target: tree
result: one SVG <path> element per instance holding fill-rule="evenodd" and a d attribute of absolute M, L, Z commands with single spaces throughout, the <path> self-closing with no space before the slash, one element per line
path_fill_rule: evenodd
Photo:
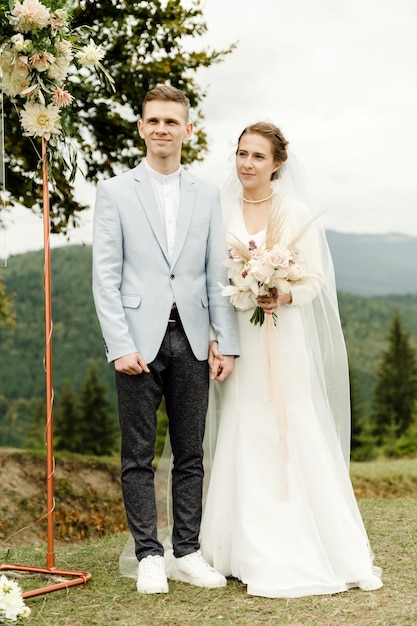
<path fill-rule="evenodd" d="M 377 372 L 376 384 L 374 391 L 372 416 L 373 428 L 378 444 L 388 444 L 392 446 L 397 438 L 406 433 L 413 420 L 413 413 L 417 395 L 417 368 L 416 353 L 410 342 L 410 334 L 404 330 L 398 313 L 395 313 L 388 335 L 388 347 L 383 353 Z"/>
<path fill-rule="evenodd" d="M 91 365 L 80 394 L 80 425 L 79 429 L 80 439 L 80 446 L 77 452 L 84 454 L 104 455 L 109 454 L 115 449 L 116 437 L 115 421 L 107 397 L 106 387 L 100 382 L 95 365 Z"/>
<path fill-rule="evenodd" d="M 78 398 L 74 391 L 70 380 L 68 378 L 64 383 L 61 392 L 57 395 L 58 407 L 55 418 L 55 434 L 56 438 L 55 445 L 57 450 L 64 450 L 72 452 L 79 452 L 82 445 L 81 436 L 81 418 L 78 406 Z"/>
<path fill-rule="evenodd" d="M 46 410 L 44 400 L 39 399 L 33 401 L 32 417 L 23 443 L 23 447 L 35 450 L 40 450 L 45 448 L 45 431 L 46 427 L 45 418 Z"/>
<path fill-rule="evenodd" d="M 39 410 L 39 398 L 17 398 L 8 403 L 4 396 L 0 396 L 0 412 L 3 414 L 0 421 L 0 446 L 14 447 L 18 448 L 24 445 L 28 434 Z"/>
<path fill-rule="evenodd" d="M 398 456 L 415 456 L 417 452 L 417 399 L 414 405 L 413 417 L 412 422 L 406 433 L 399 438 L 396 442 L 396 452 Z"/>
<path fill-rule="evenodd" d="M 0 276 L 0 319 L 6 326 L 13 327 L 15 326 L 15 313 L 12 307 L 13 307 L 12 295 L 6 291 L 5 285 L 2 280 L 1 273 Z"/>
<path fill-rule="evenodd" d="M 363 398 L 361 392 L 355 372 L 349 366 L 350 388 L 351 412 L 351 459 L 354 461 L 360 461 L 371 460 L 375 454 L 375 439 L 372 435 L 368 416 L 365 411 Z"/>
<path fill-rule="evenodd" d="M 201 0 L 194 0 L 188 8 L 182 6 L 181 0 L 80 0 L 74 10 L 72 27 L 89 24 L 95 42 L 105 48 L 106 56 L 103 61 L 115 82 L 115 92 L 111 93 L 96 75 L 87 76 L 83 82 L 77 77 L 70 77 L 66 86 L 75 98 L 71 106 L 72 115 L 67 117 L 65 132 L 73 141 L 82 155 L 85 178 L 95 183 L 101 177 L 108 177 L 137 164 L 144 151 L 136 131 L 136 122 L 141 112 L 141 103 L 146 92 L 158 83 L 167 82 L 183 90 L 187 95 L 194 110 L 197 122 L 204 118 L 199 107 L 205 94 L 194 79 L 197 70 L 222 60 L 234 48 L 218 51 L 196 51 L 191 49 L 191 40 L 202 35 L 208 29 L 202 17 Z M 6 176 L 9 205 L 20 203 L 40 214 L 42 193 L 39 172 L 39 144 L 23 137 L 18 112 L 10 100 L 5 98 L 5 121 Z M 70 168 L 62 162 L 52 162 L 51 167 L 56 183 L 50 194 L 51 232 L 65 232 L 70 224 L 76 224 L 80 211 L 88 207 L 75 196 L 75 184 L 69 177 Z M 207 137 L 198 123 L 193 140 L 184 148 L 183 161 L 189 163 L 195 160 L 202 160 L 207 150 Z M 6 24 L 9 0 L 0 0 L 0 24 Z"/>
<path fill-rule="evenodd" d="M 361 442 L 360 440 L 363 427 L 364 418 L 363 403 L 360 390 L 355 373 L 349 365 L 350 395 L 351 417 L 351 450 L 353 451 L 359 447 Z"/>

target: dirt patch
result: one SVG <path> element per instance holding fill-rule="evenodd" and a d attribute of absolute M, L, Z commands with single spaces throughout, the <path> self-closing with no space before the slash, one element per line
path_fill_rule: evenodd
<path fill-rule="evenodd" d="M 45 488 L 46 482 L 46 460 L 35 457 L 28 453 L 17 450 L 1 449 L 0 454 L 0 491 L 6 490 L 15 492 L 21 498 L 30 497 L 38 493 L 40 489 Z M 116 464 L 112 465 L 102 464 L 77 458 L 78 459 L 61 459 L 55 460 L 54 482 L 69 481 L 75 491 L 83 492 L 86 484 L 98 493 L 102 492 L 108 495 L 115 496 L 120 495 L 120 489 L 119 469 Z"/>
<path fill-rule="evenodd" d="M 55 535 L 57 540 L 67 542 L 99 537 L 111 532 L 126 530 L 126 520 L 122 499 L 118 464 L 84 460 L 80 458 L 60 458 L 55 461 L 53 480 L 55 503 L 54 515 Z M 44 541 L 46 534 L 46 520 L 42 518 L 47 514 L 46 483 L 46 460 L 21 450 L 13 450 L 1 449 L 0 454 L 0 540 L 4 547 L 17 543 Z"/>
<path fill-rule="evenodd" d="M 7 451 L 0 453 L 0 483 L 1 495 L 4 492 L 12 492 L 19 495 L 19 497 L 30 497 L 36 494 L 42 486 L 42 483 L 45 479 L 45 469 L 42 468 L 40 462 L 34 462 L 32 458 L 21 458 L 19 453 Z"/>

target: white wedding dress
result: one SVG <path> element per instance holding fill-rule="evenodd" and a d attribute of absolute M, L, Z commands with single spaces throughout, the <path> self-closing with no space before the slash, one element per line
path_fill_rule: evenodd
<path fill-rule="evenodd" d="M 235 360 L 235 371 L 225 382 L 219 385 L 220 405 L 219 431 L 201 530 L 201 549 L 208 562 L 225 575 L 235 577 L 247 585 L 247 593 L 254 595 L 286 598 L 341 592 L 354 586 L 371 591 L 382 586 L 379 568 L 373 567 L 373 557 L 353 492 L 329 398 L 339 402 L 337 385 L 324 381 L 322 363 L 327 358 L 322 345 L 319 360 L 312 355 L 314 342 L 310 336 L 306 336 L 307 321 L 313 313 L 313 306 L 322 296 L 323 275 L 316 229 L 311 227 L 301 240 L 300 245 L 307 269 L 317 277 L 309 283 L 298 285 L 292 290 L 293 304 L 280 307 L 274 336 L 281 366 L 281 381 L 270 381 L 272 385 L 279 385 L 286 409 L 288 462 L 282 457 L 275 407 L 267 392 L 269 371 L 267 362 L 266 323 L 261 327 L 249 323 L 253 310 L 237 311 L 242 355 Z M 236 203 L 227 230 L 246 243 L 253 238 L 259 246 L 265 236 L 265 231 L 250 236 L 245 229 L 240 203 Z M 306 213 L 295 204 L 288 213 L 284 234 L 288 241 L 306 222 Z M 283 496 L 283 481 L 289 493 Z"/>

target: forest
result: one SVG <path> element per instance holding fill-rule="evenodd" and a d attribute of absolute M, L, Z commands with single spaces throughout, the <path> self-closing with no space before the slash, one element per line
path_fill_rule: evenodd
<path fill-rule="evenodd" d="M 71 450 L 94 454 L 106 454 L 117 451 L 119 442 L 113 368 L 106 360 L 91 293 L 91 246 L 67 246 L 53 249 L 51 256 L 52 278 L 53 353 L 54 409 L 56 446 L 72 440 Z M 12 299 L 15 325 L 0 324 L 0 341 L 2 357 L 0 364 L 0 446 L 25 447 L 39 447 L 43 440 L 45 377 L 43 361 L 44 353 L 43 252 L 39 250 L 11 257 L 3 278 L 5 286 Z M 378 441 L 374 397 L 382 365 L 387 368 L 397 341 L 400 345 L 399 361 L 408 363 L 407 372 L 400 374 L 407 381 L 406 392 L 417 400 L 415 353 L 417 349 L 417 294 L 365 297 L 339 292 L 339 307 L 348 353 L 352 386 L 353 452 L 361 458 L 375 455 L 379 445 L 388 441 Z M 411 409 L 412 417 L 406 419 L 407 429 L 416 418 L 416 406 Z M 392 437 L 396 440 L 405 432 L 393 429 Z M 399 389 L 395 376 L 391 374 L 392 383 Z"/>

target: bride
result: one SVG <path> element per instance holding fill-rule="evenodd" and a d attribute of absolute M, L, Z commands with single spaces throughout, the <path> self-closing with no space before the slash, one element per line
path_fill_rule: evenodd
<path fill-rule="evenodd" d="M 249 298 L 237 311 L 242 355 L 235 362 L 234 373 L 221 385 L 219 431 L 201 530 L 201 548 L 204 556 L 216 569 L 245 583 L 249 594 L 270 597 L 294 597 L 341 592 L 353 586 L 369 591 L 381 587 L 380 569 L 373 566 L 373 556 L 349 478 L 350 413 L 347 359 L 339 318 L 332 263 L 325 238 L 296 193 L 287 152 L 287 143 L 278 127 L 263 122 L 247 127 L 240 136 L 236 156 L 237 183 L 230 183 L 225 205 L 225 226 L 230 249 L 238 242 L 246 247 L 279 244 L 285 247 L 295 244 L 304 276 L 292 284 L 289 292 Z M 263 310 L 265 321 L 262 325 L 250 323 L 257 305 Z M 221 360 L 220 353 L 211 366 L 215 376 Z"/>

